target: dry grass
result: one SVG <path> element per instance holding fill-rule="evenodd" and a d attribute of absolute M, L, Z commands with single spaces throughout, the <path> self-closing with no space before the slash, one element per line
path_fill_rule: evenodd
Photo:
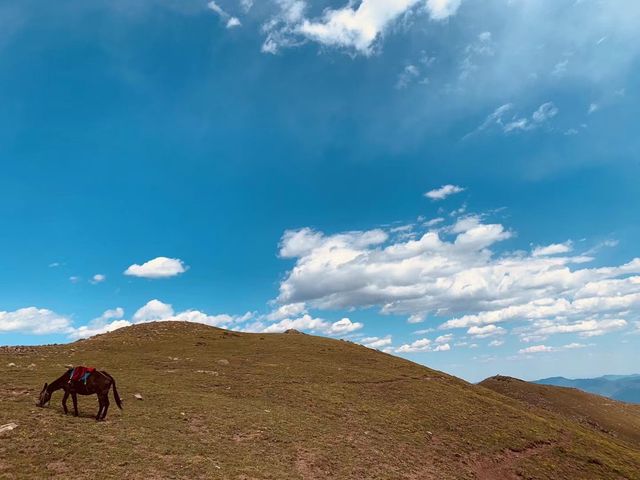
<path fill-rule="evenodd" d="M 60 477 L 100 478 L 351 479 L 592 478 L 607 479 L 640 478 L 640 451 L 635 444 L 486 389 L 413 363 L 350 343 L 305 335 L 267 334 L 237 334 L 200 325 L 173 322 L 139 325 L 69 345 L 0 350 L 0 424 L 16 422 L 19 428 L 0 434 L 0 478 Z M 86 364 L 110 371 L 125 402 L 123 413 L 112 406 L 106 423 L 89 418 L 98 410 L 96 397 L 80 398 L 81 418 L 63 416 L 58 392 L 48 409 L 35 408 L 35 399 L 43 383 L 61 375 L 66 364 Z M 140 392 L 145 400 L 136 400 L 132 394 Z"/>

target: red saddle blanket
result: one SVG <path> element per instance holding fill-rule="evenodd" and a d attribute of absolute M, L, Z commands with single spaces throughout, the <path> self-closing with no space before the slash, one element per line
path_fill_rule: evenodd
<path fill-rule="evenodd" d="M 78 366 L 73 369 L 70 375 L 70 381 L 80 381 L 82 380 L 86 382 L 86 380 L 96 369 L 92 367 Z"/>

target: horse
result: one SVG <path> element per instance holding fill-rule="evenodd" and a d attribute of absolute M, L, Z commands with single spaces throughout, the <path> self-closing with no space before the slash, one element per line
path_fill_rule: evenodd
<path fill-rule="evenodd" d="M 117 391 L 115 379 L 105 371 L 100 371 L 96 370 L 84 381 L 71 380 L 73 369 L 69 369 L 68 371 L 50 384 L 45 383 L 36 405 L 40 407 L 45 407 L 50 400 L 53 392 L 62 389 L 64 390 L 64 395 L 62 399 L 62 404 L 65 415 L 68 414 L 67 403 L 68 397 L 71 396 L 74 408 L 74 416 L 78 417 L 77 395 L 91 395 L 95 394 L 98 396 L 99 408 L 96 418 L 97 421 L 104 420 L 106 416 L 110 404 L 109 399 L 109 391 L 113 386 L 113 394 L 118 408 L 122 410 L 122 403 Z"/>

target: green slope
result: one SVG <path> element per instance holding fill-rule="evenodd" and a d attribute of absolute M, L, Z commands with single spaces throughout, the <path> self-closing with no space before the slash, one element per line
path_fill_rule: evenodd
<path fill-rule="evenodd" d="M 17 429 L 0 434 L 0 478 L 98 478 L 351 479 L 428 479 L 479 478 L 483 479 L 640 478 L 640 452 L 635 445 L 500 394 L 410 362 L 351 343 L 306 335 L 233 333 L 196 324 L 169 322 L 134 326 L 70 345 L 0 349 L 0 424 L 17 422 Z M 113 374 L 125 403 L 122 413 L 112 406 L 106 423 L 89 418 L 98 410 L 96 397 L 80 398 L 81 418 L 64 417 L 60 406 L 61 394 L 54 395 L 50 408 L 35 408 L 35 401 L 42 384 L 62 374 L 67 364 L 96 366 Z M 135 400 L 133 393 L 141 393 L 144 400 Z"/>

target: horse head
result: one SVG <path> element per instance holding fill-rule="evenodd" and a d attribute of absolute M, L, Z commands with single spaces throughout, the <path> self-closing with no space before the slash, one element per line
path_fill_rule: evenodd
<path fill-rule="evenodd" d="M 35 404 L 40 407 L 45 407 L 48 402 L 49 402 L 51 397 L 51 393 L 47 390 L 48 385 L 46 382 L 39 396 L 39 401 Z"/>

